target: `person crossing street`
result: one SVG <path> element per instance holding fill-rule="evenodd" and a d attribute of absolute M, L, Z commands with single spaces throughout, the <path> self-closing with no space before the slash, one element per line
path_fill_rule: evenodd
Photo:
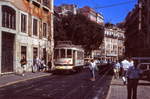
<path fill-rule="evenodd" d="M 95 61 L 93 60 L 95 59 L 92 59 L 89 65 L 91 76 L 92 76 L 90 80 L 93 81 L 95 81 L 96 80 L 95 73 L 97 70 L 98 72 L 98 68 Z"/>

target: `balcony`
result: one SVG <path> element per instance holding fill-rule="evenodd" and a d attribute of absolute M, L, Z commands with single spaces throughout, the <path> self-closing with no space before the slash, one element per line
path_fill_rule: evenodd
<path fill-rule="evenodd" d="M 40 7 L 41 1 L 42 0 L 33 0 L 32 2 L 35 6 Z"/>

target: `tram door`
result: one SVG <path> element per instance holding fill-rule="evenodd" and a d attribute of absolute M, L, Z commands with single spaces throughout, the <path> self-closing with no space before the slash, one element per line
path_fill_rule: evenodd
<path fill-rule="evenodd" d="M 76 63 L 75 65 L 76 61 L 76 52 L 77 51 L 73 50 L 73 64 L 75 67 Z"/>
<path fill-rule="evenodd" d="M 2 73 L 9 72 L 13 72 L 13 64 L 14 50 L 14 39 L 15 35 L 10 33 L 2 32 L 2 70 L 1 68 L 2 72 Z"/>

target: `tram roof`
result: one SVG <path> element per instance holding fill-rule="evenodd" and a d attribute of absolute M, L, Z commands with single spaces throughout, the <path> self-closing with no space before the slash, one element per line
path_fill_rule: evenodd
<path fill-rule="evenodd" d="M 80 50 L 84 50 L 81 45 L 75 45 L 71 44 L 73 45 L 63 44 L 59 44 L 61 45 L 58 45 L 54 48 L 57 49 L 67 49 Z"/>
<path fill-rule="evenodd" d="M 57 41 L 57 44 L 55 48 L 58 49 L 59 48 L 60 50 L 60 48 L 64 49 L 62 48 L 67 49 L 68 48 L 69 49 L 80 50 L 84 50 L 81 45 L 76 45 L 72 44 L 72 41 Z"/>

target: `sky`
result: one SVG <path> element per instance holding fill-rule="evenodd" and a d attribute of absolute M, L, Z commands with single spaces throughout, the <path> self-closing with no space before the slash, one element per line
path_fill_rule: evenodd
<path fill-rule="evenodd" d="M 131 10 L 135 7 L 135 3 L 136 5 L 138 0 L 54 0 L 54 5 L 58 6 L 62 4 L 73 4 L 77 5 L 78 8 L 81 8 L 85 6 L 88 6 L 92 8 L 97 12 L 102 13 L 102 14 L 104 17 L 105 24 L 107 22 L 110 22 L 114 24 L 124 21 L 125 18 L 130 11 L 133 11 Z M 115 6 L 107 7 L 105 7 L 109 5 L 113 5 L 115 4 L 119 4 L 119 6 Z M 125 4 L 121 4 L 123 3 L 125 3 L 123 2 L 129 2 Z"/>

